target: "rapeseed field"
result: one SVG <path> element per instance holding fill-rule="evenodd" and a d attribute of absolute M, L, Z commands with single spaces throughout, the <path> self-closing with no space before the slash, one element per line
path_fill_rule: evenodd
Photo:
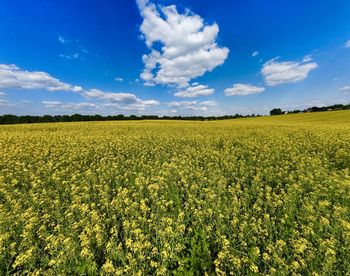
<path fill-rule="evenodd" d="M 160 121 L 62 123 L 0 126 L 0 274 L 61 275 L 203 275 L 207 274 L 228 275 L 347 275 L 350 271 L 350 111 L 343 111 L 208 122 Z"/>

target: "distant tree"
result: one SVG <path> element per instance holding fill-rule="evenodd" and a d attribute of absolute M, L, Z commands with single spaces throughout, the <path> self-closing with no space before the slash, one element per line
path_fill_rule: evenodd
<path fill-rule="evenodd" d="M 70 116 L 72 121 L 74 122 L 83 121 L 83 117 L 84 118 L 81 114 L 74 114 Z"/>
<path fill-rule="evenodd" d="M 56 115 L 32 116 L 28 115 L 22 116 L 18 116 L 9 114 L 0 115 L 0 124 L 11 124 L 30 123 L 53 122 L 63 122 L 96 121 L 104 121 L 127 120 L 189 120 L 202 121 L 223 120 L 241 118 L 253 117 L 257 117 L 262 116 L 258 114 L 246 115 L 234 114 L 236 115 L 212 116 L 205 117 L 201 116 L 166 116 L 160 117 L 156 115 L 149 115 L 135 116 L 137 115 L 124 116 L 123 114 L 117 115 L 102 116 L 100 115 L 83 115 L 79 114 L 67 115 Z M 350 104 L 342 105 L 344 104 L 336 104 L 331 106 L 317 107 L 311 107 L 303 110 L 283 111 L 280 108 L 276 108 L 270 111 L 270 115 L 279 115 L 287 113 L 321 112 L 327 111 L 338 110 L 350 110 Z"/>
<path fill-rule="evenodd" d="M 270 112 L 270 115 L 280 115 L 285 113 L 279 108 L 274 108 L 276 109 L 272 109 Z"/>
<path fill-rule="evenodd" d="M 44 122 L 53 122 L 54 120 L 54 118 L 50 115 L 44 115 L 43 117 L 42 115 L 41 121 Z"/>

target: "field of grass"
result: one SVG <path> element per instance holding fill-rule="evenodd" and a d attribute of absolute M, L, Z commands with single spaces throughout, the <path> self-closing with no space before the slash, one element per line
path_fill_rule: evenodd
<path fill-rule="evenodd" d="M 179 275 L 208 274 L 346 275 L 350 270 L 350 111 L 343 111 L 207 122 L 159 121 L 66 123 L 0 126 L 0 274 L 72 275 L 81 274 L 87 275 L 150 274 L 166 275 L 171 273 Z"/>

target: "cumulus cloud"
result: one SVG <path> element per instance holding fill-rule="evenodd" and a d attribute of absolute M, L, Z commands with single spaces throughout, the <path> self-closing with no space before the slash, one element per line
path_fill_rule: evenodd
<path fill-rule="evenodd" d="M 343 93 L 347 93 L 350 92 L 350 84 L 349 86 L 345 86 L 340 89 L 340 91 L 345 92 Z"/>
<path fill-rule="evenodd" d="M 258 51 L 254 51 L 252 54 L 252 57 L 255 57 L 259 55 L 259 52 Z"/>
<path fill-rule="evenodd" d="M 39 71 L 28 71 L 22 70 L 15 65 L 11 64 L 0 64 L 0 88 L 35 89 L 45 89 L 49 91 L 70 91 L 77 92 L 81 90 L 81 87 L 77 86 L 73 86 L 69 84 L 62 82 L 58 79 L 51 76 L 48 73 Z"/>
<path fill-rule="evenodd" d="M 346 49 L 347 48 L 350 48 L 350 40 L 348 40 L 345 44 Z"/>
<path fill-rule="evenodd" d="M 184 98 L 192 98 L 202 96 L 208 96 L 214 93 L 214 89 L 210 89 L 207 85 L 201 85 L 197 83 L 195 83 L 191 86 L 186 88 L 186 89 L 179 91 L 174 94 L 174 96 Z"/>
<path fill-rule="evenodd" d="M 150 50 L 150 53 L 143 56 L 144 69 L 140 76 L 146 85 L 164 84 L 165 85 L 174 85 L 186 87 L 191 79 L 204 75 L 206 72 L 211 71 L 218 66 L 224 63 L 229 54 L 229 49 L 225 47 L 219 47 L 216 42 L 219 28 L 216 23 L 209 25 L 205 24 L 201 17 L 187 10 L 182 14 L 178 13 L 176 6 L 174 5 L 164 7 L 155 5 L 149 1 L 142 0 L 137 1 L 143 21 L 140 30 L 146 43 Z"/>
<path fill-rule="evenodd" d="M 231 88 L 227 88 L 224 92 L 226 96 L 245 96 L 247 95 L 260 93 L 264 91 L 265 89 L 266 88 L 250 85 L 252 84 L 247 84 L 237 83 L 239 84 L 234 84 Z"/>
<path fill-rule="evenodd" d="M 22 70 L 15 65 L 0 64 L 0 88 L 27 89 L 44 89 L 50 91 L 67 91 L 81 94 L 83 96 L 88 99 L 94 99 L 122 105 L 131 109 L 139 110 L 143 110 L 148 107 L 159 105 L 159 102 L 155 100 L 142 100 L 135 95 L 130 93 L 118 93 L 106 92 L 96 89 L 86 90 L 79 86 L 75 86 L 61 81 L 45 72 L 37 71 L 28 71 Z M 91 106 L 91 103 L 87 104 Z"/>
<path fill-rule="evenodd" d="M 176 110 L 178 109 L 183 110 L 202 111 L 207 111 L 209 107 L 212 107 L 217 105 L 218 104 L 214 101 L 173 101 L 169 103 L 168 102 L 168 106 L 174 109 L 171 110 Z"/>
<path fill-rule="evenodd" d="M 89 89 L 91 90 L 84 91 L 83 94 L 86 98 L 91 99 L 95 99 L 102 100 L 106 101 L 110 103 L 116 103 L 120 104 L 127 105 L 129 109 L 145 110 L 148 107 L 155 106 L 160 104 L 158 101 L 154 100 L 143 100 L 139 99 L 136 95 L 129 93 L 116 93 L 104 92 L 100 90 L 96 89 Z"/>
<path fill-rule="evenodd" d="M 280 85 L 286 83 L 292 83 L 299 82 L 307 78 L 310 71 L 318 67 L 318 65 L 314 62 L 312 62 L 311 56 L 304 57 L 304 61 L 300 62 L 291 61 L 281 62 L 276 58 L 269 61 L 264 64 L 261 72 L 264 77 L 266 84 L 270 86 L 275 86 Z"/>

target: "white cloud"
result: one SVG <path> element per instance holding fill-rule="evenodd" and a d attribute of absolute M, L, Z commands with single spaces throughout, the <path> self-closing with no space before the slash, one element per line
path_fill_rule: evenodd
<path fill-rule="evenodd" d="M 346 49 L 347 48 L 350 48 L 350 40 L 348 40 L 345 44 Z"/>
<path fill-rule="evenodd" d="M 8 104 L 10 102 L 6 101 L 8 100 L 0 99 L 0 106 L 3 106 Z"/>
<path fill-rule="evenodd" d="M 70 111 L 86 113 L 96 112 L 101 113 L 112 113 L 116 111 L 131 111 L 135 112 L 136 111 L 140 112 L 145 111 L 146 107 L 147 107 L 147 103 L 141 102 L 134 103 L 126 105 L 120 102 L 118 103 L 114 102 L 102 103 L 82 102 L 76 103 L 69 102 L 53 101 L 42 101 L 42 104 L 47 108 L 52 109 L 56 111 L 61 111 L 65 112 Z"/>
<path fill-rule="evenodd" d="M 219 30 L 217 23 L 210 25 L 205 24 L 201 17 L 187 10 L 184 14 L 179 14 L 175 5 L 165 7 L 159 6 L 145 0 L 137 0 L 143 21 L 140 29 L 147 45 L 151 51 L 149 54 L 143 56 L 144 70 L 140 76 L 146 85 L 162 84 L 167 85 L 187 86 L 189 81 L 194 78 L 200 76 L 224 63 L 229 53 L 229 49 L 225 47 L 221 48 L 217 45 L 216 40 Z M 156 42 L 161 44 L 160 48 L 155 45 Z"/>
<path fill-rule="evenodd" d="M 217 102 L 216 101 L 208 100 L 209 101 L 204 101 L 199 103 L 199 105 L 206 106 L 216 106 L 217 104 Z"/>
<path fill-rule="evenodd" d="M 87 98 L 94 98 L 106 100 L 110 102 L 119 102 L 132 103 L 137 101 L 137 97 L 133 94 L 127 93 L 107 93 L 97 89 L 90 89 L 92 90 L 85 91 L 84 94 Z"/>
<path fill-rule="evenodd" d="M 194 83 L 193 86 L 187 87 L 186 89 L 179 91 L 174 94 L 174 96 L 184 98 L 192 98 L 202 96 L 206 96 L 210 95 L 214 93 L 214 89 L 210 89 L 207 85 L 201 85 L 197 83 Z"/>
<path fill-rule="evenodd" d="M 207 111 L 208 108 L 205 106 L 186 106 L 185 108 L 186 110 L 201 111 Z"/>
<path fill-rule="evenodd" d="M 85 91 L 84 90 L 83 94 L 86 98 L 91 99 L 95 99 L 102 100 L 106 101 L 110 103 L 116 103 L 128 106 L 129 109 L 142 110 L 146 109 L 148 107 L 159 105 L 159 102 L 155 100 L 142 100 L 137 97 L 133 94 L 129 93 L 116 93 L 104 92 L 100 90 L 96 89 L 93 89 Z"/>
<path fill-rule="evenodd" d="M 213 101 L 200 101 L 202 102 L 196 101 L 175 101 L 168 103 L 168 106 L 171 107 L 173 111 L 179 109 L 183 111 L 185 110 L 200 111 L 207 111 L 209 107 L 212 107 L 217 105 L 217 102 Z"/>
<path fill-rule="evenodd" d="M 167 104 L 169 105 L 167 106 L 172 107 L 184 107 L 193 105 L 197 104 L 197 101 L 173 101 Z"/>
<path fill-rule="evenodd" d="M 58 79 L 51 76 L 48 73 L 39 71 L 26 71 L 19 69 L 16 65 L 10 64 L 11 65 L 4 64 L 0 64 L 0 88 L 35 89 L 45 89 L 51 91 L 73 91 L 81 89 L 81 87 L 73 86 L 69 84 L 62 82 Z"/>
<path fill-rule="evenodd" d="M 50 108 L 69 109 L 74 109 L 91 108 L 96 108 L 97 106 L 96 104 L 87 102 L 75 103 L 66 103 L 58 101 L 42 101 L 45 107 Z"/>
<path fill-rule="evenodd" d="M 124 79 L 120 77 L 116 77 L 115 80 L 115 81 L 119 82 L 123 82 L 124 80 Z"/>
<path fill-rule="evenodd" d="M 55 106 L 60 105 L 63 103 L 59 101 L 42 101 L 43 104 L 47 106 Z"/>
<path fill-rule="evenodd" d="M 245 84 L 237 83 L 239 84 L 234 84 L 233 87 L 225 89 L 226 90 L 224 92 L 226 96 L 245 96 L 247 95 L 260 93 L 264 91 L 265 89 L 266 88 L 250 85 L 252 84 Z"/>
<path fill-rule="evenodd" d="M 252 54 L 252 57 L 255 57 L 259 55 L 259 52 L 258 51 L 254 51 Z"/>
<path fill-rule="evenodd" d="M 0 97 L 2 97 L 6 95 L 6 93 L 5 92 L 1 92 L 0 90 Z"/>
<path fill-rule="evenodd" d="M 96 89 L 85 90 L 81 87 L 62 82 L 45 72 L 35 71 L 25 71 L 20 69 L 15 65 L 0 64 L 0 88 L 27 89 L 44 89 L 50 91 L 67 91 L 81 94 L 84 98 L 92 99 L 114 103 L 119 103 L 122 108 L 127 108 L 133 111 L 133 109 L 142 111 L 148 107 L 159 105 L 159 102 L 155 100 L 142 100 L 135 95 L 130 93 L 116 93 L 106 92 Z"/>
<path fill-rule="evenodd" d="M 347 93 L 350 92 L 350 84 L 349 86 L 345 86 L 340 89 L 340 91 L 345 92 L 343 93 Z"/>
<path fill-rule="evenodd" d="M 274 58 L 263 65 L 261 72 L 265 79 L 265 83 L 270 86 L 274 86 L 286 83 L 293 83 L 301 81 L 307 78 L 310 71 L 318 67 L 318 65 L 314 62 L 297 62 L 293 61 L 279 62 L 278 58 Z M 310 55 L 307 59 L 310 61 Z"/>

